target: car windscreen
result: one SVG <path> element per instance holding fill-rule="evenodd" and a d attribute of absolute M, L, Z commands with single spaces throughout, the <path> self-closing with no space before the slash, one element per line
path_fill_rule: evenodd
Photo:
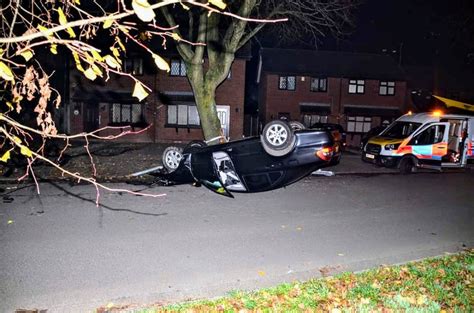
<path fill-rule="evenodd" d="M 399 121 L 394 123 L 381 133 L 380 136 L 397 139 L 402 139 L 407 137 L 410 135 L 417 129 L 421 126 L 421 123 L 407 122 L 403 122 Z"/>

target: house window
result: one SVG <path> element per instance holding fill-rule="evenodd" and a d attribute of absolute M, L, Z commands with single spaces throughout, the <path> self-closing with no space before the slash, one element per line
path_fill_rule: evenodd
<path fill-rule="evenodd" d="M 372 117 L 354 116 L 349 116 L 348 118 L 347 131 L 350 132 L 361 133 L 365 133 L 369 131 L 371 129 Z"/>
<path fill-rule="evenodd" d="M 117 124 L 131 124 L 143 122 L 143 106 L 140 104 L 133 104 L 113 103 L 111 109 L 112 123 Z"/>
<path fill-rule="evenodd" d="M 171 61 L 170 75 L 173 76 L 186 76 L 186 66 L 183 60 L 173 59 Z"/>
<path fill-rule="evenodd" d="M 307 127 L 310 127 L 316 123 L 327 123 L 328 119 L 328 116 L 326 115 L 307 114 L 304 114 L 302 120 L 303 120 L 303 124 Z"/>
<path fill-rule="evenodd" d="M 364 94 L 365 88 L 365 80 L 355 80 L 351 79 L 350 81 L 349 79 L 349 93 L 352 94 Z"/>
<path fill-rule="evenodd" d="M 143 75 L 143 59 L 141 58 L 126 58 L 124 62 L 124 71 L 133 75 Z"/>
<path fill-rule="evenodd" d="M 311 78 L 310 90 L 314 92 L 326 92 L 327 90 L 327 78 Z"/>
<path fill-rule="evenodd" d="M 279 79 L 279 89 L 282 90 L 295 90 L 296 86 L 296 77 L 294 76 L 280 76 Z"/>
<path fill-rule="evenodd" d="M 395 82 L 393 81 L 380 81 L 379 91 L 379 95 L 395 95 Z"/>
<path fill-rule="evenodd" d="M 168 105 L 168 109 L 167 124 L 175 126 L 186 126 L 184 127 L 193 126 L 200 126 L 200 121 L 196 105 L 193 103 L 191 104 L 182 104 Z"/>

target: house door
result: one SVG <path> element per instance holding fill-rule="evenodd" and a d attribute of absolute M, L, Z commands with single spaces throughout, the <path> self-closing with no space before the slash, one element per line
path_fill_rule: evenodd
<path fill-rule="evenodd" d="M 97 103 L 84 103 L 84 113 L 83 117 L 84 129 L 85 132 L 90 132 L 95 130 L 99 128 L 99 119 L 98 108 L 99 104 Z"/>
<path fill-rule="evenodd" d="M 230 118 L 230 107 L 225 105 L 217 105 L 217 114 L 219 119 L 221 123 L 221 128 L 223 133 L 227 140 L 228 137 L 229 139 Z"/>

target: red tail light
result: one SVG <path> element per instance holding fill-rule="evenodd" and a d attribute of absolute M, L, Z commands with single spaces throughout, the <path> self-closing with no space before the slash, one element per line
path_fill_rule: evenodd
<path fill-rule="evenodd" d="M 325 161 L 329 161 L 332 158 L 334 150 L 333 151 L 333 147 L 323 147 L 323 148 L 319 150 L 316 152 L 316 156 Z"/>

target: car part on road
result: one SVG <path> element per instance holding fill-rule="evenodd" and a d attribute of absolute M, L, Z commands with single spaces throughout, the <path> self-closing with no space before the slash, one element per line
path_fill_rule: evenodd
<path fill-rule="evenodd" d="M 162 158 L 163 166 L 170 172 L 172 172 L 177 169 L 181 160 L 183 156 L 183 149 L 175 146 L 170 146 L 165 149 L 163 153 Z"/>
<path fill-rule="evenodd" d="M 327 171 L 319 169 L 318 170 L 311 173 L 311 175 L 318 176 L 324 176 L 328 177 L 333 176 L 336 174 L 332 171 Z"/>
<path fill-rule="evenodd" d="M 295 143 L 295 137 L 293 131 L 288 123 L 284 121 L 280 120 L 274 120 L 267 124 L 264 128 L 261 136 L 262 140 L 262 144 L 265 151 L 270 155 L 278 157 L 285 156 L 293 150 Z"/>
<path fill-rule="evenodd" d="M 137 172 L 131 174 L 129 175 L 135 177 L 139 176 L 152 172 L 154 172 L 163 169 L 163 166 L 157 166 L 152 168 L 151 168 Z"/>

